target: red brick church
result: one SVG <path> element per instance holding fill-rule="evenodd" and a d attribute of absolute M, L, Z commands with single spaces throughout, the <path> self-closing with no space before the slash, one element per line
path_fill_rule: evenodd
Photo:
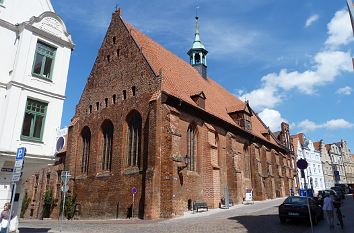
<path fill-rule="evenodd" d="M 188 52 L 190 63 L 186 62 L 123 20 L 118 9 L 112 16 L 112 20 L 73 117 L 69 130 L 66 166 L 73 176 L 72 189 L 77 196 L 81 218 L 124 218 L 133 210 L 134 216 L 147 219 L 168 218 L 182 214 L 190 208 L 193 201 L 198 200 L 206 202 L 210 208 L 217 208 L 226 189 L 234 203 L 242 203 L 246 189 L 253 189 L 254 200 L 261 200 L 288 195 L 290 188 L 294 187 L 294 161 L 289 134 L 289 126 L 283 122 L 281 132 L 273 134 L 252 109 L 248 102 L 243 102 L 226 90 L 207 75 L 207 51 L 200 40 L 197 16 L 195 39 L 192 47 Z M 134 204 L 132 202 L 132 187 L 137 189 Z"/>

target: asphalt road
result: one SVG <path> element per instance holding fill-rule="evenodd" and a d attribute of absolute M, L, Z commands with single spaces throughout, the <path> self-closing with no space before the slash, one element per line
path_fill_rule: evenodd
<path fill-rule="evenodd" d="M 308 222 L 291 221 L 286 224 L 281 224 L 279 221 L 277 208 L 284 199 L 278 199 L 261 202 L 257 202 L 252 205 L 237 205 L 228 210 L 222 210 L 218 209 L 200 213 L 187 213 L 185 216 L 168 220 L 160 220 L 150 221 L 134 219 L 130 220 L 97 220 L 65 221 L 62 227 L 62 233 L 68 233 L 76 232 L 87 233 L 95 232 L 110 233 L 167 233 L 221 233 L 225 232 L 246 233 L 311 233 L 311 228 Z M 354 232 L 354 215 L 352 214 L 354 210 L 354 201 L 351 196 L 346 199 L 342 209 L 345 216 L 345 229 L 341 230 L 337 225 L 331 232 L 325 220 L 321 221 L 319 225 L 314 227 L 314 233 L 341 232 Z M 26 233 L 59 232 L 59 222 L 55 220 L 42 221 L 36 220 L 20 220 L 20 233 Z"/>

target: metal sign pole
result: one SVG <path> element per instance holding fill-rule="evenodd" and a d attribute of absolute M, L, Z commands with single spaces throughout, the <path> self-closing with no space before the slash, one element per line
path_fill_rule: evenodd
<path fill-rule="evenodd" d="M 134 216 L 134 201 L 135 193 L 133 193 L 133 197 L 132 208 L 132 219 Z"/>
<path fill-rule="evenodd" d="M 62 231 L 62 227 L 64 219 L 65 206 L 66 196 L 66 192 L 67 192 L 69 188 L 68 187 L 68 181 L 71 176 L 69 172 L 70 171 L 62 171 L 61 175 L 61 179 L 63 183 L 62 190 L 63 194 L 62 209 L 60 225 L 60 232 Z"/>
<path fill-rule="evenodd" d="M 12 196 L 11 199 L 11 207 L 9 211 L 10 211 L 8 222 L 8 224 L 6 232 L 7 233 L 9 232 L 10 224 L 12 216 L 13 206 L 15 196 L 16 192 L 17 185 L 16 182 L 13 182 Z"/>
<path fill-rule="evenodd" d="M 311 212 L 309 203 L 308 192 L 307 183 L 306 181 L 307 177 L 305 177 L 304 182 L 305 189 L 307 202 L 308 211 L 310 220 L 311 228 L 312 233 L 313 233 L 313 226 Z"/>

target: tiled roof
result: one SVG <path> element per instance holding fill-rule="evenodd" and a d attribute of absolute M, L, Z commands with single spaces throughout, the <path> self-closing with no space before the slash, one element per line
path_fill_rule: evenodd
<path fill-rule="evenodd" d="M 316 150 L 320 150 L 320 146 L 321 142 L 319 141 L 317 142 L 313 142 L 314 147 Z"/>
<path fill-rule="evenodd" d="M 138 45 L 141 49 L 144 56 L 155 73 L 161 75 L 162 79 L 162 91 L 170 95 L 178 98 L 189 104 L 199 108 L 197 104 L 190 97 L 201 91 L 205 94 L 206 99 L 205 106 L 205 111 L 237 127 L 239 127 L 233 120 L 228 113 L 228 108 L 238 109 L 244 107 L 245 103 L 229 92 L 209 77 L 205 79 L 199 74 L 197 70 L 188 63 L 163 47 L 139 31 L 131 25 L 125 22 L 127 28 Z M 258 137 L 271 142 L 275 145 L 279 146 L 272 136 L 269 141 L 260 133 L 267 130 L 263 123 L 255 114 L 251 117 L 252 127 L 252 133 Z"/>

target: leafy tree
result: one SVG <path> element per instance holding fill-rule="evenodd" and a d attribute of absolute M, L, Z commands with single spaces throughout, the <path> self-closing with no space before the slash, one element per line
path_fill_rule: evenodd
<path fill-rule="evenodd" d="M 44 202 L 42 218 L 49 218 L 54 206 L 54 200 L 53 193 L 51 189 L 47 189 L 44 196 Z"/>
<path fill-rule="evenodd" d="M 76 206 L 76 199 L 77 195 L 76 194 L 72 194 L 72 195 L 67 196 L 65 200 L 65 207 L 64 214 L 66 218 L 70 220 L 71 219 L 74 217 Z M 62 213 L 62 199 L 60 206 L 60 213 Z"/>
<path fill-rule="evenodd" d="M 26 192 L 24 197 L 22 201 L 22 205 L 21 210 L 20 217 L 23 218 L 25 213 L 28 208 L 31 201 L 31 199 L 28 195 L 27 192 Z"/>

